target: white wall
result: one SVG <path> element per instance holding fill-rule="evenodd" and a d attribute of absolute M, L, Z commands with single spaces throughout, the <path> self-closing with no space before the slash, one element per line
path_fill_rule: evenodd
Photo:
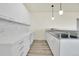
<path fill-rule="evenodd" d="M 19 3 L 0 3 L 0 17 L 2 17 L 2 16 L 9 20 L 20 22 L 22 23 L 29 24 L 30 24 L 30 14 L 26 8 L 25 8 L 23 4 Z M 9 18 L 10 18 L 11 19 L 9 19 Z"/>
<path fill-rule="evenodd" d="M 64 12 L 64 15 L 63 16 L 59 16 L 58 12 L 56 12 L 54 13 L 55 17 L 55 19 L 53 22 L 51 19 L 51 13 L 47 12 L 34 12 L 32 13 L 32 17 L 31 26 L 32 24 L 31 28 L 35 33 L 36 34 L 35 39 L 36 39 L 40 40 L 45 39 L 44 34 L 45 30 L 49 28 L 54 28 L 63 29 L 72 30 L 76 30 L 77 29 L 76 26 L 76 18 L 78 18 L 79 17 L 79 13 L 77 12 Z"/>

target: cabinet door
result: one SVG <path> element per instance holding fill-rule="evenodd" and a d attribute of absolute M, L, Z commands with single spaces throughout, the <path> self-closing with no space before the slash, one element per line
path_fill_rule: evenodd
<path fill-rule="evenodd" d="M 56 56 L 58 56 L 60 51 L 60 44 L 59 39 L 58 39 L 54 37 L 53 40 L 53 54 Z"/>
<path fill-rule="evenodd" d="M 32 31 L 30 34 L 31 45 L 33 43 L 34 37 L 34 33 Z"/>
<path fill-rule="evenodd" d="M 46 39 L 48 43 L 49 47 L 51 47 L 51 35 L 48 33 L 46 33 Z"/>
<path fill-rule="evenodd" d="M 55 40 L 53 36 L 49 33 L 46 34 L 48 44 L 53 54 L 53 49 L 54 51 L 53 46 L 55 42 L 54 43 Z"/>
<path fill-rule="evenodd" d="M 25 42 L 25 48 L 26 56 L 30 48 L 31 44 L 30 37 L 30 33 L 26 33 L 28 34 L 26 35 L 24 40 Z"/>
<path fill-rule="evenodd" d="M 24 43 L 24 39 L 22 39 L 16 42 L 15 43 L 14 45 L 13 43 L 12 51 L 12 55 L 15 56 L 19 56 L 21 51 L 24 50 L 25 46 Z"/>
<path fill-rule="evenodd" d="M 61 39 L 60 44 L 60 56 L 79 56 L 79 39 Z"/>
<path fill-rule="evenodd" d="M 47 33 L 46 36 L 47 37 L 47 41 L 52 52 L 55 56 L 59 55 L 59 39 L 55 37 L 49 33 Z"/>

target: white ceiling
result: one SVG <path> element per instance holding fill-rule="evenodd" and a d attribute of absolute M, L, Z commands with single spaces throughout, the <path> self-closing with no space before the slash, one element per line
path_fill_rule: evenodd
<path fill-rule="evenodd" d="M 47 3 L 24 3 L 25 7 L 28 8 L 29 11 L 32 12 L 51 12 L 51 5 L 53 4 L 50 3 L 51 4 Z M 64 11 L 75 12 L 79 12 L 79 3 L 62 3 L 62 7 Z M 58 11 L 59 9 L 59 3 L 54 3 L 53 6 L 54 4 L 54 11 Z"/>

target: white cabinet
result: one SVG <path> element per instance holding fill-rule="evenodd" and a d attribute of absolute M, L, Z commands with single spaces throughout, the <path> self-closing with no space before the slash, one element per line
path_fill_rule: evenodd
<path fill-rule="evenodd" d="M 79 39 L 61 39 L 60 44 L 60 56 L 79 56 Z"/>
<path fill-rule="evenodd" d="M 23 38 L 22 40 L 20 40 L 14 43 L 16 44 L 13 44 L 12 49 L 12 55 L 19 56 L 27 55 L 25 53 L 25 49 L 24 51 L 25 47 L 25 43 Z M 24 52 L 24 53 L 23 54 L 23 52 Z"/>
<path fill-rule="evenodd" d="M 0 43 L 0 56 L 26 56 L 30 48 L 31 43 L 29 37 L 30 37 L 28 33 L 25 33 L 27 34 L 22 36 L 24 37 L 20 37 L 19 39 L 14 38 L 16 39 L 13 43 L 12 41 L 14 40 L 9 40 L 9 42 L 7 37 L 4 43 L 3 41 L 1 42 Z"/>
<path fill-rule="evenodd" d="M 31 45 L 32 45 L 34 38 L 34 32 L 30 32 L 30 39 Z"/>
<path fill-rule="evenodd" d="M 25 34 L 27 35 L 20 40 L 15 43 L 12 48 L 13 52 L 12 50 L 13 54 L 13 55 L 20 56 L 26 56 L 30 48 L 31 44 L 29 37 L 30 37 L 30 32 L 29 34 Z"/>
<path fill-rule="evenodd" d="M 52 52 L 55 56 L 59 55 L 59 40 L 50 34 L 51 33 L 46 32 L 46 38 L 49 46 Z"/>
<path fill-rule="evenodd" d="M 0 40 L 0 56 L 26 56 L 29 51 L 31 45 L 33 41 L 33 39 L 31 35 L 32 35 L 32 32 L 29 32 L 25 34 L 19 34 L 15 37 L 13 36 L 10 38 L 11 37 L 7 38 L 9 37 L 5 37 L 4 41 L 2 37 Z M 10 33 L 10 35 L 11 35 L 11 34 Z M 18 35 L 19 35 L 19 36 L 18 37 Z M 3 35 L 3 37 L 4 37 L 4 36 Z M 1 39 L 2 39 L 2 40 L 1 41 Z"/>
<path fill-rule="evenodd" d="M 33 41 L 31 38 L 31 34 L 33 34 L 29 32 L 24 35 L 18 37 L 20 38 L 15 37 L 13 41 L 12 38 L 9 38 L 9 41 L 7 37 L 3 42 L 3 40 L 1 41 L 0 39 L 0 56 L 26 56 L 27 54 Z M 31 39 L 32 41 L 32 42 L 30 41 Z M 4 43 L 4 41 L 5 41 L 5 42 Z"/>

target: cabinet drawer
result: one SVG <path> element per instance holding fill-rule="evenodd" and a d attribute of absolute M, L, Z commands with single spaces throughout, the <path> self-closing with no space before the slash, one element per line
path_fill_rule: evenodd
<path fill-rule="evenodd" d="M 24 49 L 24 45 L 22 46 L 20 46 L 17 48 L 18 52 L 22 51 Z"/>
<path fill-rule="evenodd" d="M 18 56 L 22 55 L 25 50 L 25 47 L 23 46 L 17 49 L 17 54 Z"/>
<path fill-rule="evenodd" d="M 23 41 L 19 40 L 21 41 L 16 42 L 13 48 L 14 53 L 13 51 L 14 55 L 16 52 L 16 55 L 19 55 L 20 52 L 24 50 L 25 46 L 25 45 L 24 41 Z"/>
<path fill-rule="evenodd" d="M 23 45 L 24 47 L 25 42 L 24 44 L 24 40 L 20 40 L 17 42 L 16 42 L 15 46 L 16 44 L 16 49 L 20 49 Z"/>
<path fill-rule="evenodd" d="M 24 56 L 25 54 L 23 50 L 20 54 L 20 56 Z"/>

